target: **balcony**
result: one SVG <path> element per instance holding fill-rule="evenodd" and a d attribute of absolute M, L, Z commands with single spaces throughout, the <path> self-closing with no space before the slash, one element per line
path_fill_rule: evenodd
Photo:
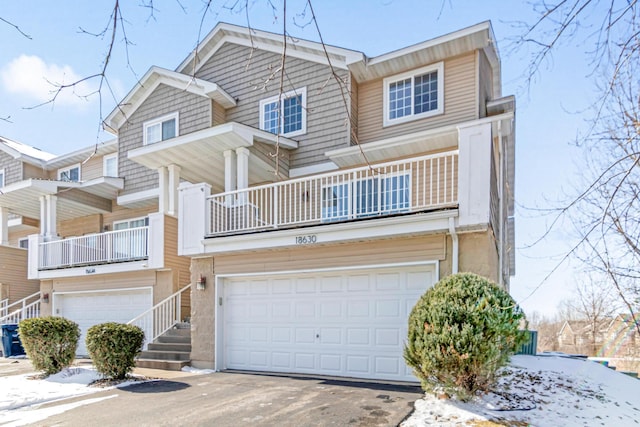
<path fill-rule="evenodd" d="M 165 268 L 165 252 L 175 245 L 175 241 L 164 237 L 177 235 L 177 219 L 160 213 L 148 214 L 148 225 L 139 227 L 55 240 L 46 241 L 42 235 L 29 235 L 28 274 L 29 279 L 48 279 L 145 270 Z"/>
<path fill-rule="evenodd" d="M 458 150 L 438 154 L 419 157 L 297 179 L 209 196 L 206 200 L 205 237 L 226 236 L 260 231 L 344 222 L 370 218 L 375 218 L 457 207 L 458 201 Z"/>
<path fill-rule="evenodd" d="M 40 243 L 39 248 L 38 270 L 44 270 L 132 261 L 148 259 L 149 253 L 149 226 L 109 232 Z"/>

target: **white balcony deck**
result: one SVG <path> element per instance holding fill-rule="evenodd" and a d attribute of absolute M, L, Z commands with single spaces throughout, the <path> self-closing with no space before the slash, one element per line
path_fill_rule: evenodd
<path fill-rule="evenodd" d="M 46 270 L 132 261 L 147 259 L 149 255 L 149 226 L 113 231 L 97 234 L 39 243 L 38 270 Z"/>
<path fill-rule="evenodd" d="M 456 207 L 458 203 L 458 150 L 436 154 L 319 175 L 213 195 L 206 199 L 206 237 L 224 236 L 264 230 L 291 228 L 302 226 L 324 224 L 368 218 L 403 214 Z"/>

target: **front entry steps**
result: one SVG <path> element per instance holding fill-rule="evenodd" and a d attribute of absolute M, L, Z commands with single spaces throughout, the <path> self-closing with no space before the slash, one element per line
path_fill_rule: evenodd
<path fill-rule="evenodd" d="M 191 340 L 191 332 L 189 323 L 179 323 L 173 328 L 169 330 L 155 340 L 154 343 L 150 343 L 147 350 L 141 352 L 136 360 L 136 367 L 177 371 L 190 364 Z"/>

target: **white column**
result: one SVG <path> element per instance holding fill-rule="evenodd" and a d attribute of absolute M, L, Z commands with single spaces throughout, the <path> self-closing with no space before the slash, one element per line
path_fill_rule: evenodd
<path fill-rule="evenodd" d="M 158 188 L 159 192 L 158 207 L 158 212 L 163 213 L 167 213 L 169 205 L 169 173 L 167 167 L 160 167 L 157 169 L 158 173 Z"/>
<path fill-rule="evenodd" d="M 248 149 L 244 147 L 236 148 L 237 162 L 237 189 L 239 190 L 248 189 L 248 162 L 250 153 Z M 242 204 L 247 200 L 246 193 L 240 193 L 238 196 L 238 202 Z"/>
<path fill-rule="evenodd" d="M 45 236 L 47 233 L 47 228 L 46 207 L 46 200 L 45 196 L 40 196 L 39 201 L 40 199 L 40 235 Z"/>
<path fill-rule="evenodd" d="M 4 207 L 0 207 L 0 245 L 8 245 L 8 219 L 9 213 L 8 209 Z"/>
<path fill-rule="evenodd" d="M 458 129 L 459 162 L 458 173 L 459 222 L 460 227 L 469 225 L 488 224 L 490 219 L 490 213 L 491 161 L 491 123 L 477 124 Z"/>
<path fill-rule="evenodd" d="M 168 166 L 168 215 L 177 215 L 178 211 L 178 187 L 180 183 L 180 173 L 181 169 L 178 165 L 172 164 Z"/>
<path fill-rule="evenodd" d="M 46 201 L 46 237 L 50 240 L 57 238 L 57 196 L 53 195 L 45 195 Z"/>
<path fill-rule="evenodd" d="M 207 230 L 207 223 L 210 222 L 211 214 L 207 199 L 211 193 L 211 186 L 205 183 L 195 184 L 185 183 L 180 184 L 179 191 L 178 236 L 178 256 L 204 254 L 205 251 L 202 242 Z"/>
<path fill-rule="evenodd" d="M 233 191 L 236 190 L 236 175 L 237 167 L 236 153 L 232 150 L 227 150 L 223 152 L 225 160 L 225 192 Z"/>

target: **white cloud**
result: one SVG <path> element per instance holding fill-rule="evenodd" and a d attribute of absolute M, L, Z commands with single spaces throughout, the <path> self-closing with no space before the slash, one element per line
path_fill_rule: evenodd
<path fill-rule="evenodd" d="M 38 56 L 22 55 L 13 60 L 0 70 L 0 77 L 6 91 L 12 93 L 27 97 L 37 103 L 42 103 L 52 100 L 59 86 L 71 84 L 78 81 L 82 78 L 68 65 L 60 66 L 56 64 L 48 64 Z M 70 106 L 82 106 L 98 98 L 94 96 L 86 97 L 96 90 L 90 82 L 81 82 L 74 86 L 64 89 L 57 95 L 55 103 Z"/>

